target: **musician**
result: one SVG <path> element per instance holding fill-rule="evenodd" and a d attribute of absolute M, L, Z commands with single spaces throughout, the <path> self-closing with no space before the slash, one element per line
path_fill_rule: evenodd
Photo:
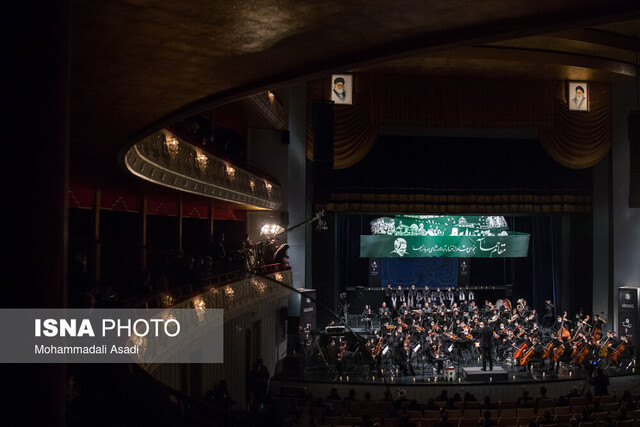
<path fill-rule="evenodd" d="M 444 302 L 444 294 L 440 288 L 439 288 L 432 292 L 431 293 L 431 298 L 436 305 L 438 305 Z"/>
<path fill-rule="evenodd" d="M 445 299 L 448 307 L 450 307 L 454 304 L 455 298 L 455 294 L 451 288 L 447 288 L 446 294 L 445 295 Z"/>
<path fill-rule="evenodd" d="M 391 285 L 392 284 L 387 284 L 387 286 L 385 290 L 385 302 L 388 304 L 386 305 L 391 305 L 392 296 L 395 293 Z"/>
<path fill-rule="evenodd" d="M 466 285 L 465 288 L 466 293 L 468 302 L 469 301 L 473 301 L 475 300 L 475 296 L 474 292 L 470 290 L 468 285 Z"/>
<path fill-rule="evenodd" d="M 623 344 L 624 342 L 624 349 L 618 357 L 618 366 L 625 366 L 633 357 L 635 353 L 634 348 L 632 344 L 627 335 L 621 335 L 620 339 Z"/>
<path fill-rule="evenodd" d="M 378 314 L 381 318 L 384 312 L 389 312 L 389 310 L 386 302 L 382 302 L 382 304 L 380 308 L 378 310 Z"/>
<path fill-rule="evenodd" d="M 423 305 L 425 299 L 422 291 L 418 290 L 416 293 L 415 300 L 415 307 L 419 309 L 420 309 L 424 306 Z"/>
<path fill-rule="evenodd" d="M 482 322 L 478 325 L 480 326 L 479 334 L 480 338 L 480 347 L 482 350 L 482 361 L 483 365 L 482 370 L 486 371 L 487 360 L 489 363 L 489 370 L 492 371 L 493 369 L 493 330 Z"/>
<path fill-rule="evenodd" d="M 407 292 L 407 303 L 410 308 L 414 308 L 416 303 L 416 295 L 417 289 L 416 291 L 415 285 L 411 285 L 411 287 Z"/>
<path fill-rule="evenodd" d="M 553 325 L 553 321 L 555 314 L 555 310 L 554 306 L 551 301 L 552 300 L 546 300 L 545 303 L 544 314 L 543 319 L 543 323 L 542 323 L 544 327 L 549 327 Z"/>
<path fill-rule="evenodd" d="M 423 296 L 424 300 L 426 300 L 430 298 L 432 299 L 433 298 L 432 293 L 433 292 L 429 289 L 428 285 L 426 285 L 423 292 Z"/>
<path fill-rule="evenodd" d="M 458 292 L 458 301 L 462 303 L 462 302 L 466 301 L 466 297 L 464 289 L 460 288 Z"/>
<path fill-rule="evenodd" d="M 399 303 L 399 301 L 397 291 L 393 291 L 391 294 L 390 299 L 391 308 L 395 311 Z"/>
<path fill-rule="evenodd" d="M 406 302 L 406 296 L 404 291 L 401 286 L 398 286 L 396 292 L 395 290 L 396 300 L 397 301 L 396 303 L 401 305 Z"/>
<path fill-rule="evenodd" d="M 380 320 L 381 328 L 384 327 L 386 327 L 391 321 L 391 317 L 388 311 L 384 310 L 380 316 Z"/>
<path fill-rule="evenodd" d="M 373 318 L 374 314 L 372 310 L 369 305 L 365 305 L 365 307 L 362 313 L 362 320 L 364 321 L 366 329 L 371 329 L 371 319 Z"/>
<path fill-rule="evenodd" d="M 530 314 L 526 317 L 526 321 L 525 322 L 528 326 L 532 326 L 534 324 L 538 324 L 539 320 L 538 319 L 538 315 L 536 310 L 535 308 L 531 310 Z"/>

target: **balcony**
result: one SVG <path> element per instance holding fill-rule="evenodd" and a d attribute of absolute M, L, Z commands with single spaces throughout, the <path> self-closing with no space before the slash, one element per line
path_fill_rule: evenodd
<path fill-rule="evenodd" d="M 273 181 L 246 170 L 232 163 L 200 149 L 164 128 L 141 140 L 128 150 L 124 158 L 125 166 L 132 174 L 156 184 L 182 191 L 234 203 L 247 209 L 278 210 L 282 204 L 280 185 Z"/>

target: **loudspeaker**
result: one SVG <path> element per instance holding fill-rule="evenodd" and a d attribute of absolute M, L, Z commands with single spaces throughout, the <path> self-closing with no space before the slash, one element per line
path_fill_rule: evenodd
<path fill-rule="evenodd" d="M 290 143 L 290 131 L 288 130 L 283 130 L 281 134 L 281 140 L 282 144 L 289 145 Z"/>
<path fill-rule="evenodd" d="M 290 377 L 296 377 L 302 373 L 302 360 L 300 355 L 287 355 L 283 360 L 283 374 Z"/>
<path fill-rule="evenodd" d="M 289 212 L 287 211 L 281 211 L 280 214 L 280 218 L 279 225 L 286 229 L 288 227 L 289 223 Z"/>
<path fill-rule="evenodd" d="M 508 298 L 512 298 L 513 296 L 513 284 L 506 284 L 505 287 L 505 297 Z"/>
<path fill-rule="evenodd" d="M 640 208 L 640 111 L 633 111 L 629 113 L 628 120 L 629 155 L 630 163 L 629 208 Z"/>

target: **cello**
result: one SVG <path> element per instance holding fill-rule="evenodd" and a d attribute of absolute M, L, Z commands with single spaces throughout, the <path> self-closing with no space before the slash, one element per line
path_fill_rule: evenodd
<path fill-rule="evenodd" d="M 617 345 L 615 349 L 612 349 L 612 351 L 609 357 L 609 360 L 614 363 L 617 363 L 618 359 L 623 351 L 626 349 L 625 342 L 624 340 Z"/>
<path fill-rule="evenodd" d="M 543 352 L 542 359 L 545 360 L 552 356 L 555 344 L 553 338 L 545 347 L 544 354 Z"/>
<path fill-rule="evenodd" d="M 526 366 L 534 355 L 534 346 L 528 349 L 528 350 L 524 355 L 519 362 L 520 366 Z"/>

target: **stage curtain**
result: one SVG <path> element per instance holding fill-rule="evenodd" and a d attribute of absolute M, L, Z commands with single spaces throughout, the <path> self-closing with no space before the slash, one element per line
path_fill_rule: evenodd
<path fill-rule="evenodd" d="M 353 105 L 334 105 L 334 169 L 343 169 L 352 166 L 366 156 L 375 143 L 379 130 L 371 123 L 371 93 L 368 75 L 357 75 L 354 79 Z M 330 99 L 330 93 L 332 88 L 327 79 L 308 82 L 307 93 L 307 158 L 313 161 L 313 141 L 312 108 L 313 102 L 322 99 Z"/>
<path fill-rule="evenodd" d="M 575 169 L 591 167 L 605 157 L 611 147 L 611 120 L 610 87 L 607 83 L 589 82 L 590 112 L 569 112 L 567 104 L 566 83 L 562 81 L 435 77 L 426 77 L 421 75 L 379 74 L 354 74 L 353 106 L 336 105 L 334 109 L 334 169 L 348 168 L 363 159 L 375 143 L 380 127 L 461 128 L 490 129 L 539 129 L 541 146 L 561 165 Z M 312 105 L 315 100 L 330 99 L 331 83 L 327 77 L 307 83 L 307 158 L 313 159 Z"/>
<path fill-rule="evenodd" d="M 545 149 L 556 161 L 564 166 L 576 169 L 587 168 L 596 164 L 606 156 L 611 146 L 611 116 L 610 85 L 606 83 L 590 82 L 588 88 L 589 111 L 569 111 L 567 100 L 569 96 L 565 82 L 554 82 L 553 93 L 553 126 L 548 129 L 540 129 L 540 142 Z"/>
<path fill-rule="evenodd" d="M 428 77 L 417 75 L 376 74 L 371 76 L 373 96 L 372 109 L 374 125 L 390 127 L 398 126 L 436 128 L 534 128 L 549 127 L 552 123 L 552 115 L 551 82 L 542 80 L 522 81 L 503 79 Z"/>

